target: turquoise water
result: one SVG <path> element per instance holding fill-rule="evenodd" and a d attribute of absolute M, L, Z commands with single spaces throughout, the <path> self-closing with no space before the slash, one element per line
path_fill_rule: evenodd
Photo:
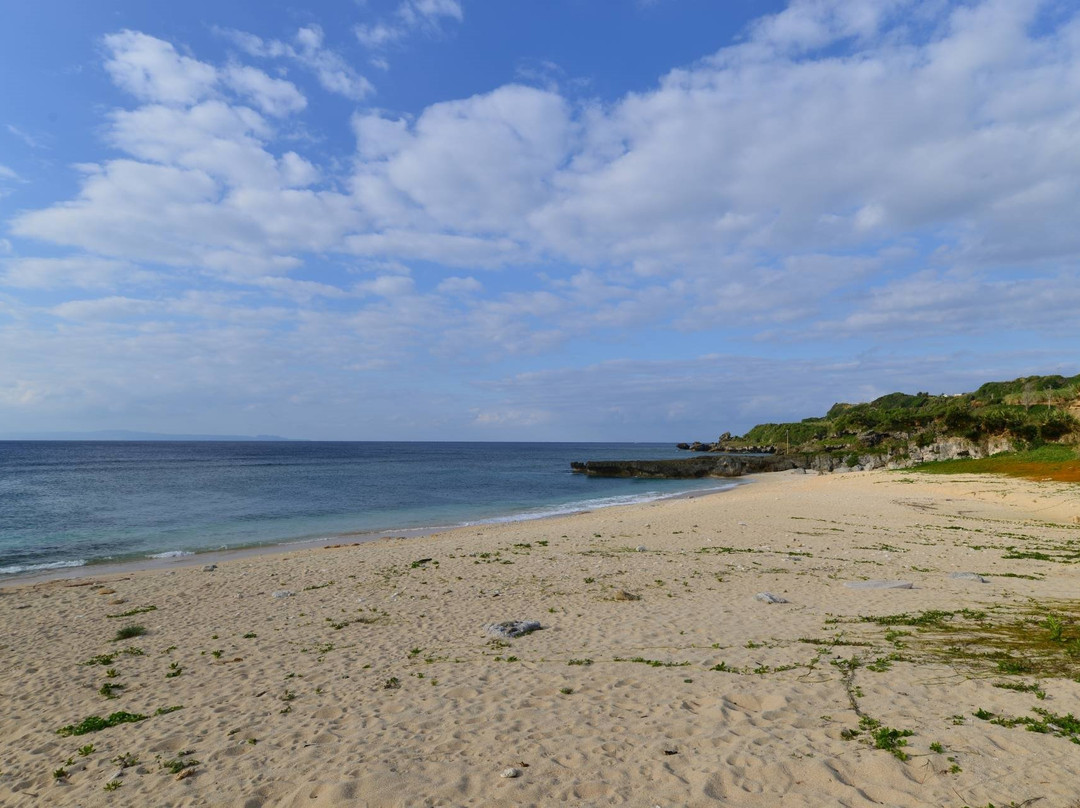
<path fill-rule="evenodd" d="M 732 486 L 721 481 L 600 479 L 570 473 L 569 464 L 574 460 L 675 458 L 681 454 L 668 444 L 285 442 L 54 442 L 0 441 L 0 575 L 136 558 L 161 557 L 221 549 L 496 521 L 536 518 Z"/>

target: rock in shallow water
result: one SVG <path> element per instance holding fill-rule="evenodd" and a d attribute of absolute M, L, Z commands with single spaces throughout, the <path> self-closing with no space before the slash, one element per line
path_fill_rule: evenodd
<path fill-rule="evenodd" d="M 853 581 L 845 582 L 845 587 L 856 589 L 913 589 L 913 583 L 904 581 L 894 580 L 868 580 L 866 581 Z"/>

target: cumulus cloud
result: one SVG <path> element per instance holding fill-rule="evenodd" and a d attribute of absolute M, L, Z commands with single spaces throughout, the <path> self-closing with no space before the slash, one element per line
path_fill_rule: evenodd
<path fill-rule="evenodd" d="M 230 361 L 252 360 L 260 338 L 307 368 L 360 375 L 431 363 L 448 369 L 518 356 L 544 356 L 551 375 L 513 377 L 483 391 L 500 397 L 489 406 L 462 405 L 472 424 L 507 429 L 542 414 L 553 430 L 580 399 L 557 393 L 561 381 L 611 383 L 595 423 L 634 423 L 631 401 L 650 417 L 682 423 L 709 418 L 702 400 L 732 390 L 763 413 L 791 414 L 753 388 L 789 372 L 830 396 L 881 359 L 852 353 L 879 350 L 899 335 L 926 352 L 938 337 L 974 346 L 973 336 L 1009 330 L 1060 341 L 1078 324 L 1080 253 L 1080 137 L 1075 100 L 1080 92 L 1080 17 L 1036 2 L 916 3 L 905 0 L 798 0 L 749 27 L 741 41 L 660 77 L 656 86 L 606 102 L 571 100 L 557 90 L 509 84 L 405 114 L 364 108 L 350 118 L 356 152 L 343 164 L 319 165 L 296 140 L 281 144 L 282 119 L 305 114 L 307 100 L 295 85 L 237 60 L 211 65 L 171 43 L 129 30 L 105 38 L 106 69 L 136 103 L 108 114 L 104 136 L 120 157 L 83 167 L 78 192 L 68 200 L 18 214 L 8 223 L 12 236 L 72 248 L 67 258 L 4 257 L 0 285 L 13 290 L 91 289 L 49 304 L 52 318 L 111 337 L 156 328 L 183 343 L 196 323 L 232 349 Z M 224 31 L 243 59 L 279 60 L 310 71 L 326 90 L 360 101 L 372 88 L 311 24 L 286 41 Z M 462 20 L 461 5 L 450 0 L 409 0 L 356 34 L 373 49 Z M 587 340 L 597 354 L 630 353 L 642 338 L 699 359 L 654 365 L 602 363 L 583 369 L 569 347 Z M 955 352 L 939 360 L 896 355 L 873 377 L 921 388 L 919 369 L 961 383 L 987 371 L 974 363 L 968 376 L 947 371 Z M 800 341 L 831 361 L 781 364 L 764 355 Z M 186 295 L 209 278 L 239 292 L 224 299 Z M 45 395 L 46 380 L 23 368 L 21 395 Z M 740 343 L 745 353 L 701 359 L 709 344 Z M 347 399 L 357 387 L 320 381 L 322 395 Z M 305 397 L 303 388 L 284 381 L 274 394 Z M 25 319 L 38 310 L 3 302 Z M 994 367 L 1024 367 L 1006 357 Z"/>
<path fill-rule="evenodd" d="M 301 111 L 307 106 L 307 100 L 292 83 L 281 79 L 272 78 L 262 71 L 249 66 L 239 65 L 231 65 L 224 70 L 224 81 L 240 95 L 247 97 L 266 114 L 278 117 Z"/>
<path fill-rule="evenodd" d="M 217 72 L 212 66 L 179 53 L 171 43 L 136 31 L 126 30 L 104 37 L 103 42 L 109 54 L 104 66 L 116 84 L 142 100 L 167 103 L 193 103 L 210 93 L 217 81 Z"/>
<path fill-rule="evenodd" d="M 363 163 L 357 180 L 363 184 L 369 176 L 383 182 L 441 226 L 475 232 L 513 232 L 523 216 L 540 206 L 548 196 L 548 183 L 570 146 L 569 108 L 565 101 L 554 93 L 513 85 L 461 101 L 440 103 L 427 108 L 412 126 L 370 115 L 359 115 L 353 120 L 361 153 L 378 159 Z"/>
<path fill-rule="evenodd" d="M 233 29 L 215 28 L 215 32 L 229 40 L 247 55 L 260 58 L 293 60 L 314 74 L 323 89 L 357 101 L 362 100 L 374 92 L 374 87 L 368 79 L 356 71 L 337 51 L 325 46 L 323 29 L 315 23 L 298 29 L 291 42 L 274 39 L 264 39 L 253 34 Z"/>

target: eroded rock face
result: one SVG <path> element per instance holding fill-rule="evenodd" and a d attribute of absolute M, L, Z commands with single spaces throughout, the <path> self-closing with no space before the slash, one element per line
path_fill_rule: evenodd
<path fill-rule="evenodd" d="M 1007 451 L 1014 450 L 1014 445 L 1010 439 L 1001 436 L 988 439 L 985 443 L 976 443 L 964 438 L 949 438 L 941 440 L 925 447 L 909 446 L 910 464 L 942 460 L 950 460 L 964 458 L 981 458 Z"/>

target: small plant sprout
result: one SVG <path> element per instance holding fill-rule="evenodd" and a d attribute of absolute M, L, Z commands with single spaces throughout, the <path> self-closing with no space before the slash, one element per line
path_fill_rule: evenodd
<path fill-rule="evenodd" d="M 1062 642 L 1065 626 L 1064 622 L 1056 615 L 1050 614 L 1043 623 L 1043 627 L 1046 628 L 1049 634 L 1049 639 L 1053 642 Z"/>
<path fill-rule="evenodd" d="M 138 765 L 139 761 L 138 756 L 132 753 L 124 753 L 112 759 L 112 762 L 118 765 L 122 768 L 128 768 Z"/>
<path fill-rule="evenodd" d="M 109 699 L 116 698 L 115 691 L 123 688 L 124 685 L 117 683 L 113 683 L 109 682 L 102 685 L 99 689 L 99 694 Z"/>
<path fill-rule="evenodd" d="M 77 752 L 80 756 L 85 757 L 89 755 L 93 752 L 95 748 L 93 744 L 88 744 L 79 748 Z"/>

